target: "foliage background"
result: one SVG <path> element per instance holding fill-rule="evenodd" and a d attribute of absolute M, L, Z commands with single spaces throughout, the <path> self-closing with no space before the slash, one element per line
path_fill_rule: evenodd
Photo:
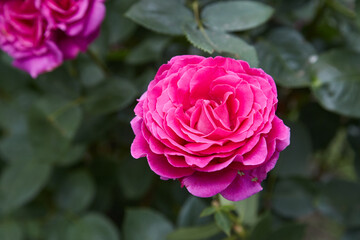
<path fill-rule="evenodd" d="M 2 52 L 0 71 L 0 240 L 149 240 L 248 239 L 255 240 L 278 239 L 360 239 L 360 2 L 353 0 L 303 0 L 293 1 L 281 0 L 235 1 L 197 0 L 108 0 L 106 19 L 102 26 L 102 33 L 87 53 L 51 72 L 34 79 L 11 67 L 11 60 Z M 291 128 L 291 146 L 282 153 L 276 167 L 263 183 L 264 190 L 259 194 L 240 202 L 232 203 L 219 198 L 201 199 L 193 197 L 175 181 L 161 181 L 148 167 L 145 159 L 133 160 L 128 152 L 134 136 L 129 125 L 137 98 L 143 93 L 159 67 L 173 56 L 182 54 L 221 55 L 244 59 L 254 67 L 259 66 L 273 76 L 278 86 L 279 98 L 278 114 Z"/>

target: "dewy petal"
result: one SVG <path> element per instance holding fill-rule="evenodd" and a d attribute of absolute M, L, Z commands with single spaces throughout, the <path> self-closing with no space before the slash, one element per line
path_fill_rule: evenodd
<path fill-rule="evenodd" d="M 237 174 L 235 179 L 234 180 L 226 189 L 219 193 L 228 200 L 233 201 L 238 201 L 243 200 L 262 190 L 262 188 L 259 182 L 258 181 L 254 181 L 254 178 L 246 173 L 243 175 Z"/>
<path fill-rule="evenodd" d="M 237 170 L 231 169 L 225 169 L 223 170 L 209 173 L 197 172 L 189 176 L 185 177 L 181 180 L 182 185 L 186 187 L 189 192 L 195 196 L 202 197 L 210 197 L 215 195 L 227 188 L 235 178 L 237 174 Z"/>

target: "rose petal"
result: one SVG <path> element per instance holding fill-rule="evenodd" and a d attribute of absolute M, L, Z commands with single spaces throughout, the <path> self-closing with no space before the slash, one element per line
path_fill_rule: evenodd
<path fill-rule="evenodd" d="M 229 186 L 236 176 L 238 171 L 231 169 L 225 169 L 221 171 L 208 173 L 196 172 L 188 177 L 184 177 L 181 181 L 182 185 L 184 185 L 190 193 L 196 196 L 201 197 L 209 197 L 213 196 L 222 191 Z"/>

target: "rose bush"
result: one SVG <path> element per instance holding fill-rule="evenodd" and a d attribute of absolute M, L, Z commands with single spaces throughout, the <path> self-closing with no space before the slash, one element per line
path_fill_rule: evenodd
<path fill-rule="evenodd" d="M 25 71 L 29 72 L 31 76 L 35 78 L 40 74 L 52 70 L 61 64 L 64 60 L 76 57 L 79 51 L 85 51 L 90 43 L 96 38 L 99 33 L 101 23 L 105 15 L 105 8 L 103 0 L 67 0 L 63 1 L 49 0 L 40 1 L 36 0 L 5 0 L 0 2 L 0 48 L 11 56 L 14 60 L 13 65 Z"/>
<path fill-rule="evenodd" d="M 286 148 L 289 144 L 289 129 L 275 114 L 277 103 L 277 93 L 275 84 L 272 78 L 260 69 L 250 68 L 247 62 L 223 57 L 207 58 L 189 55 L 173 57 L 168 63 L 161 66 L 152 82 L 148 85 L 148 89 L 141 97 L 135 109 L 136 115 L 131 124 L 135 134 L 135 138 L 131 147 L 131 152 L 134 158 L 147 157 L 150 168 L 163 179 L 178 179 L 188 190 L 192 194 L 199 197 L 209 197 L 219 193 L 228 200 L 236 201 L 244 199 L 262 190 L 260 183 L 266 178 L 266 174 L 273 168 L 279 156 L 279 152 Z"/>

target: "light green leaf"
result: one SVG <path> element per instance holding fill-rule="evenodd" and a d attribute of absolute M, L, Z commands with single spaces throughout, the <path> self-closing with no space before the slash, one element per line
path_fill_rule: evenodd
<path fill-rule="evenodd" d="M 262 24 L 268 20 L 272 15 L 274 11 L 271 7 L 259 2 L 249 1 L 229 1 L 227 2 L 218 2 L 205 7 L 201 14 L 204 24 L 208 27 L 215 30 L 220 31 L 239 31 L 254 28 Z"/>
<path fill-rule="evenodd" d="M 51 167 L 45 164 L 41 164 L 33 161 L 27 161 L 21 162 L 17 161 L 12 163 L 5 168 L 1 174 L 0 181 L 0 212 L 6 213 L 11 211 L 25 204 L 36 196 L 38 193 L 44 186 L 51 172 Z"/>
<path fill-rule="evenodd" d="M 78 171 L 72 173 L 62 180 L 62 182 L 55 197 L 56 203 L 63 209 L 68 210 L 72 212 L 79 212 L 87 208 L 91 203 L 95 195 L 95 185 L 92 178 L 87 172 L 83 171 Z"/>
<path fill-rule="evenodd" d="M 206 208 L 201 212 L 200 217 L 204 217 L 212 215 L 216 212 L 217 209 L 215 207 L 211 206 Z"/>
<path fill-rule="evenodd" d="M 168 220 L 158 213 L 152 210 L 148 209 L 128 209 L 125 215 L 125 219 L 123 227 L 124 237 L 127 240 L 137 240 L 141 239 L 152 240 L 165 240 L 167 235 L 173 230 L 173 226 L 171 224 Z"/>
<path fill-rule="evenodd" d="M 218 227 L 223 231 L 229 236 L 230 236 L 231 229 L 232 227 L 232 223 L 226 212 L 220 211 L 219 211 L 215 213 L 215 221 Z"/>
<path fill-rule="evenodd" d="M 166 239 L 169 240 L 205 240 L 221 232 L 221 231 L 215 223 L 210 223 L 212 224 L 204 225 L 196 227 L 180 228 L 169 234 Z"/>
<path fill-rule="evenodd" d="M 185 35 L 190 42 L 195 46 L 206 52 L 211 53 L 216 52 L 223 55 L 230 55 L 230 57 L 247 61 L 251 67 L 257 67 L 258 61 L 257 54 L 255 48 L 251 46 L 247 43 L 241 39 L 232 35 L 222 32 L 218 32 L 210 30 L 200 29 L 194 24 L 187 24 L 184 28 Z"/>
<path fill-rule="evenodd" d="M 251 226 L 255 224 L 257 221 L 258 216 L 259 200 L 258 201 L 259 195 L 257 194 L 254 195 L 241 201 L 235 202 L 234 203 L 237 212 L 240 218 L 243 223 Z"/>
<path fill-rule="evenodd" d="M 360 69 L 358 64 L 360 61 L 360 54 L 346 50 L 332 50 L 321 55 L 315 66 L 315 80 L 312 86 L 312 90 L 322 106 L 328 110 L 336 112 L 348 116 L 360 118 Z"/>
<path fill-rule="evenodd" d="M 4 221 L 0 223 L 0 239 L 3 240 L 22 240 L 24 239 L 23 232 L 19 224 L 14 221 Z"/>
<path fill-rule="evenodd" d="M 295 30 L 288 28 L 280 28 L 273 30 L 266 39 L 261 41 L 256 45 L 260 61 L 260 67 L 264 69 L 268 74 L 272 76 L 277 83 L 283 86 L 292 88 L 309 86 L 311 81 L 310 72 L 310 66 L 316 59 L 315 51 L 311 44 L 307 43 L 301 34 Z"/>
<path fill-rule="evenodd" d="M 127 18 L 128 17 L 139 24 L 156 32 L 174 35 L 182 35 L 182 27 L 184 23 L 193 19 L 191 11 L 184 6 L 180 1 L 176 0 L 142 0 L 132 6 L 126 14 Z"/>
<path fill-rule="evenodd" d="M 67 235 L 66 240 L 119 240 L 120 238 L 119 234 L 115 225 L 109 220 L 103 216 L 99 214 L 95 213 L 90 213 L 85 216 L 79 219 L 70 225 L 70 226 L 67 230 Z"/>

